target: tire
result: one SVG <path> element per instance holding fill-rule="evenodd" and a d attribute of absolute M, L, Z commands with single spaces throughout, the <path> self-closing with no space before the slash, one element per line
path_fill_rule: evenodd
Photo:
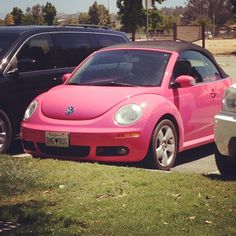
<path fill-rule="evenodd" d="M 222 176 L 227 177 L 236 177 L 236 159 L 234 156 L 234 158 L 229 156 L 225 156 L 221 154 L 217 148 L 216 146 L 215 155 L 215 160 L 217 167 L 219 170 Z"/>
<path fill-rule="evenodd" d="M 157 125 L 153 132 L 150 144 L 148 156 L 148 165 L 151 165 L 153 168 L 163 170 L 170 170 L 170 168 L 174 165 L 177 153 L 178 140 L 177 135 L 176 129 L 174 125 L 170 120 L 166 119 L 164 119 Z"/>
<path fill-rule="evenodd" d="M 0 109 L 0 153 L 6 153 L 9 149 L 10 145 L 12 141 L 12 126 L 10 120 L 6 114 L 5 112 Z"/>

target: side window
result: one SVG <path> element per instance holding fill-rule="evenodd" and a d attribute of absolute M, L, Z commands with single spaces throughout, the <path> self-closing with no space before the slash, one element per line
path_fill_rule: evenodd
<path fill-rule="evenodd" d="M 206 78 L 206 82 L 207 80 L 209 81 L 213 81 L 217 80 L 222 79 L 222 77 L 220 73 L 216 67 L 207 57 L 203 56 L 204 63 L 206 67 L 208 74 L 208 78 Z"/>
<path fill-rule="evenodd" d="M 96 34 L 94 35 L 98 43 L 99 47 L 100 48 L 101 48 L 117 44 L 125 43 L 126 42 L 122 36 L 116 35 L 100 34 Z"/>
<path fill-rule="evenodd" d="M 49 35 L 38 35 L 28 40 L 19 51 L 16 56 L 14 62 L 16 67 L 18 67 L 19 71 L 22 72 L 32 71 L 39 70 L 44 70 L 53 68 L 52 57 L 51 53 L 53 46 L 53 44 Z"/>
<path fill-rule="evenodd" d="M 76 66 L 81 62 L 89 55 L 94 51 L 91 44 L 88 34 L 84 33 L 58 33 L 52 35 L 55 45 L 55 53 L 56 67 L 59 68 L 68 67 L 72 67 Z"/>
<path fill-rule="evenodd" d="M 199 52 L 195 51 L 186 51 L 182 53 L 175 66 L 174 73 L 175 79 L 177 75 L 181 75 L 178 73 L 189 75 L 195 78 L 197 83 L 204 82 L 209 82 L 214 81 L 218 79 L 221 79 L 220 73 L 217 69 L 213 62 L 204 55 Z"/>

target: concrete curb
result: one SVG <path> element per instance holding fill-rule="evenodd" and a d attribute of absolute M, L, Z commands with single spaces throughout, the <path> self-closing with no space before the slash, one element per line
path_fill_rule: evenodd
<path fill-rule="evenodd" d="M 12 157 L 23 158 L 27 158 L 25 157 L 32 158 L 32 155 L 26 153 L 22 153 L 20 154 L 12 155 Z"/>

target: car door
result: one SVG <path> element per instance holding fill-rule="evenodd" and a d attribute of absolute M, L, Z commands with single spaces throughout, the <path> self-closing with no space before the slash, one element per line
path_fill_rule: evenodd
<path fill-rule="evenodd" d="M 217 80 L 221 79 L 220 73 L 214 65 L 209 58 L 199 52 L 195 51 L 184 51 L 180 56 L 174 68 L 173 77 L 176 78 L 181 75 L 187 75 L 191 76 L 195 78 L 196 84 L 192 86 L 183 88 L 179 88 L 173 89 L 173 100 L 181 115 L 183 120 L 184 132 L 184 146 L 192 147 L 196 141 L 199 143 L 203 143 L 208 140 L 208 141 L 213 139 L 213 118 L 215 114 L 219 111 L 220 103 L 217 99 L 216 82 Z M 177 65 L 182 63 L 182 71 Z"/>
<path fill-rule="evenodd" d="M 18 51 L 11 61 L 8 70 L 7 74 L 11 74 L 11 72 L 17 69 L 18 73 L 15 77 L 16 89 L 16 93 L 20 102 L 20 105 L 24 111 L 24 108 L 28 105 L 32 99 L 41 93 L 46 91 L 50 88 L 63 82 L 62 81 L 53 79 L 58 75 L 62 73 L 56 69 L 53 61 L 53 57 L 52 53 L 53 49 L 53 43 L 49 34 L 41 34 L 32 37 L 26 41 Z"/>
<path fill-rule="evenodd" d="M 16 108 L 19 113 L 19 119 L 23 119 L 23 114 L 26 108 L 33 99 L 40 94 L 46 91 L 50 88 L 57 85 L 61 84 L 63 80 L 54 79 L 62 75 L 67 72 L 57 69 L 54 63 L 52 54 L 54 47 L 52 40 L 49 34 L 40 34 L 38 35 L 32 36 L 27 40 L 23 44 L 16 53 L 11 60 L 5 74 L 7 78 L 11 77 L 14 81 L 14 93 L 16 98 L 15 103 Z M 17 73 L 13 72 L 17 71 Z"/>

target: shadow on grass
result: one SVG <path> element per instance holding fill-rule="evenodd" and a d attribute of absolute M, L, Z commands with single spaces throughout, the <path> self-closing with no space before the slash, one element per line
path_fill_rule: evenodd
<path fill-rule="evenodd" d="M 22 232 L 22 230 L 27 231 L 28 226 L 30 225 L 34 225 L 34 232 L 39 232 L 39 229 L 42 228 L 42 225 L 50 220 L 50 215 L 45 213 L 43 209 L 44 207 L 49 205 L 49 203 L 45 201 L 41 201 L 41 202 L 31 200 L 20 204 L 0 206 L 0 218 L 2 222 L 5 222 L 5 227 L 0 228 L 3 232 L 10 232 L 14 233 L 13 236 L 17 232 Z M 10 224 L 15 225 L 19 225 L 13 230 L 9 230 Z"/>
<path fill-rule="evenodd" d="M 209 174 L 203 174 L 203 176 L 207 178 L 212 180 L 225 181 L 236 181 L 236 176 L 225 176 L 218 174 L 211 173 Z"/>
<path fill-rule="evenodd" d="M 61 214 L 57 215 L 50 211 L 52 207 L 55 211 L 56 203 L 44 200 L 42 201 L 30 200 L 20 204 L 0 206 L 0 217 L 2 224 L 0 224 L 0 232 L 5 233 L 8 235 L 22 235 L 34 233 L 34 235 L 50 235 L 53 231 L 53 227 L 70 228 L 68 227 L 75 226 L 83 229 L 87 228 L 86 222 L 78 221 L 78 219 L 74 219 L 65 215 Z M 60 206 L 57 207 L 60 208 Z"/>

